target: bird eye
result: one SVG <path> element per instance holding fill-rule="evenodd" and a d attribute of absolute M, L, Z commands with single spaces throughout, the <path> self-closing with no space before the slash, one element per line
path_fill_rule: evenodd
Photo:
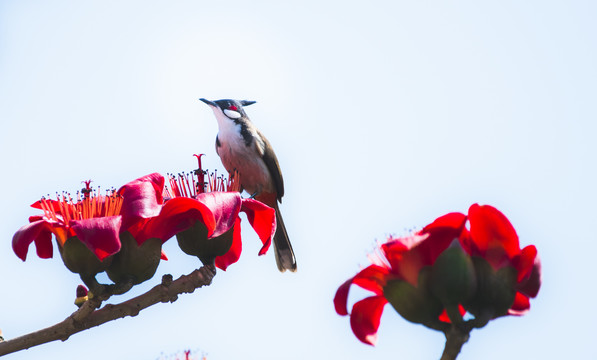
<path fill-rule="evenodd" d="M 230 105 L 229 109 L 234 111 L 238 111 L 238 108 L 234 105 Z"/>
<path fill-rule="evenodd" d="M 242 117 L 242 116 L 239 112 L 228 109 L 224 109 L 223 111 L 226 116 L 232 119 L 237 119 Z"/>

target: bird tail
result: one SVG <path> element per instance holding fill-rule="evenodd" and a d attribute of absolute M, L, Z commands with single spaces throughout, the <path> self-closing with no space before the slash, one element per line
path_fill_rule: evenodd
<path fill-rule="evenodd" d="M 274 246 L 276 262 L 280 272 L 284 272 L 288 270 L 294 273 L 297 269 L 297 265 L 295 256 L 281 214 L 277 202 L 275 202 L 274 208 L 276 213 L 277 227 L 274 236 Z"/>

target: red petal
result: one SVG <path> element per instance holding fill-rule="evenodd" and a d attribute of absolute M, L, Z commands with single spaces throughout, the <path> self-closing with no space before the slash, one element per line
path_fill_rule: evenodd
<path fill-rule="evenodd" d="M 233 239 L 231 247 L 227 253 L 221 256 L 216 257 L 215 261 L 215 265 L 219 268 L 225 271 L 229 265 L 237 262 L 240 257 L 242 250 L 241 231 L 240 218 L 237 218 L 234 226 L 233 233 Z"/>
<path fill-rule="evenodd" d="M 530 302 L 528 297 L 524 295 L 519 292 L 517 292 L 515 296 L 515 298 L 514 302 L 512 306 L 508 311 L 508 315 L 521 316 L 527 313 L 530 309 Z"/>
<path fill-rule="evenodd" d="M 374 296 L 372 297 L 366 298 L 354 304 L 350 318 L 351 328 L 359 340 L 366 344 L 375 345 L 377 338 L 377 333 L 380 323 L 381 316 L 385 305 L 388 301 L 382 296 Z"/>
<path fill-rule="evenodd" d="M 354 277 L 349 279 L 340 286 L 337 291 L 334 298 L 334 303 L 335 309 L 338 314 L 342 316 L 348 315 L 347 305 L 349 289 L 353 282 Z"/>
<path fill-rule="evenodd" d="M 53 249 L 51 241 L 52 237 L 52 233 L 51 231 L 52 227 L 48 221 L 41 219 L 21 227 L 14 235 L 12 241 L 12 246 L 15 254 L 25 262 L 28 251 L 28 248 L 31 243 L 35 241 L 38 256 L 41 258 L 51 258 L 53 255 Z"/>
<path fill-rule="evenodd" d="M 397 269 L 401 260 L 403 256 L 410 248 L 412 244 L 411 237 L 405 237 L 393 239 L 381 245 L 381 249 L 385 257 L 388 261 L 392 269 Z"/>
<path fill-rule="evenodd" d="M 245 212 L 251 225 L 258 235 L 263 245 L 259 252 L 259 256 L 265 254 L 269 248 L 276 229 L 276 223 L 275 210 L 272 208 L 258 201 L 251 199 L 243 199 L 241 211 Z"/>
<path fill-rule="evenodd" d="M 450 230 L 457 234 L 461 231 L 467 219 L 466 215 L 458 212 L 452 212 L 454 213 L 449 213 L 440 217 L 435 220 L 430 224 L 423 228 L 422 232 L 427 233 L 427 232 L 442 231 Z"/>
<path fill-rule="evenodd" d="M 183 197 L 177 197 L 168 201 L 163 205 L 159 216 L 149 219 L 145 225 L 140 231 L 136 238 L 138 242 L 142 242 L 150 238 L 158 238 L 165 242 L 174 235 L 191 227 L 197 221 L 204 223 L 208 230 L 208 234 L 211 235 L 216 227 L 216 221 L 212 212 L 205 204 L 194 199 Z"/>
<path fill-rule="evenodd" d="M 520 284 L 520 282 L 527 279 L 530 275 L 537 255 L 537 250 L 534 245 L 530 245 L 521 250 L 520 254 L 514 257 L 513 262 L 514 267 L 518 270 L 518 276 L 517 280 Z"/>
<path fill-rule="evenodd" d="M 210 237 L 216 237 L 225 233 L 233 227 L 240 211 L 242 200 L 239 192 L 211 192 L 209 193 L 202 193 L 197 196 L 197 201 L 204 204 L 209 208 L 213 215 L 215 220 L 215 227 Z"/>
<path fill-rule="evenodd" d="M 60 202 L 55 200 L 50 199 L 46 199 L 45 201 L 47 205 L 51 205 L 52 206 L 53 210 L 56 214 L 62 214 L 61 209 Z M 43 209 L 42 204 L 41 206 L 42 201 L 37 201 L 30 206 L 36 209 Z"/>
<path fill-rule="evenodd" d="M 515 230 L 508 219 L 498 210 L 491 206 L 474 204 L 469 209 L 470 231 L 472 239 L 477 248 L 482 253 L 478 254 L 485 258 L 496 268 L 505 260 L 514 258 L 520 252 L 519 241 Z"/>
<path fill-rule="evenodd" d="M 164 185 L 164 177 L 158 173 L 154 173 L 129 182 L 118 190 L 118 194 L 123 196 L 122 212 L 123 218 L 123 230 L 126 230 L 136 222 L 142 219 L 150 218 L 158 215 L 160 211 L 163 202 L 162 193 Z"/>
<path fill-rule="evenodd" d="M 451 323 L 451 321 L 447 313 L 447 311 L 445 308 L 442 313 L 440 315 L 438 319 L 443 322 L 450 323 Z M 459 311 L 461 316 L 464 316 L 466 313 L 466 311 L 464 307 L 460 304 L 458 306 Z"/>
<path fill-rule="evenodd" d="M 365 289 L 373 292 L 377 295 L 383 295 L 383 286 L 385 286 L 387 277 L 390 274 L 389 269 L 375 265 L 371 265 L 361 271 L 353 278 L 352 283 L 361 287 Z"/>
<path fill-rule="evenodd" d="M 110 216 L 105 217 L 77 220 L 73 220 L 69 224 L 79 239 L 97 256 L 100 261 L 109 256 L 119 251 L 121 246 L 119 235 L 122 221 L 122 216 Z"/>
<path fill-rule="evenodd" d="M 439 255 L 451 244 L 453 240 L 461 237 L 467 218 L 465 214 L 454 212 L 453 213 L 449 213 L 438 218 L 432 223 L 426 226 L 421 232 L 421 234 L 429 234 L 428 238 L 421 242 L 417 247 L 417 251 L 421 251 L 428 265 L 433 264 Z"/>
<path fill-rule="evenodd" d="M 373 292 L 377 295 L 383 295 L 383 287 L 386 282 L 386 277 L 389 273 L 389 269 L 381 267 L 377 265 L 370 265 L 370 266 L 362 270 L 354 277 L 349 279 L 339 287 L 334 298 L 334 303 L 336 311 L 339 315 L 348 315 L 347 304 L 348 295 L 350 287 L 353 283 L 365 289 Z"/>
<path fill-rule="evenodd" d="M 161 255 L 160 259 L 166 261 L 168 260 L 168 258 L 164 251 L 162 249 L 161 254 Z"/>
<path fill-rule="evenodd" d="M 534 258 L 530 273 L 530 274 L 526 280 L 519 284 L 520 285 L 517 290 L 526 295 L 532 298 L 536 297 L 539 291 L 542 281 L 541 263 L 540 258 L 537 254 Z M 526 247 L 523 252 L 528 248 L 532 246 L 534 249 L 534 246 L 532 245 Z"/>

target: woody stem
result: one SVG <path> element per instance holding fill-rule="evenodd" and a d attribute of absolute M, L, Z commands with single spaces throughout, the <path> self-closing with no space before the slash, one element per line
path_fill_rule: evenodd
<path fill-rule="evenodd" d="M 462 327 L 452 324 L 448 331 L 445 332 L 446 342 L 444 350 L 440 360 L 453 360 L 457 357 L 460 352 L 462 347 L 468 340 L 470 336 L 470 329 L 467 330 Z"/>

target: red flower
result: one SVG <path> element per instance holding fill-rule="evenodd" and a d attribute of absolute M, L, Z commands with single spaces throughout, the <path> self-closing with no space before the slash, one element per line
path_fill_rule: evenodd
<path fill-rule="evenodd" d="M 468 216 L 470 224 L 470 235 L 464 238 L 463 246 L 471 256 L 481 258 L 488 262 L 495 273 L 509 269 L 513 269 L 514 280 L 513 293 L 514 299 L 512 304 L 506 307 L 508 315 L 522 315 L 529 311 L 530 307 L 529 298 L 534 298 L 538 294 L 541 283 L 541 264 L 536 247 L 532 244 L 521 249 L 519 243 L 518 235 L 508 219 L 498 210 L 491 206 L 474 204 L 469 209 Z M 490 305 L 481 303 L 472 305 L 476 308 Z M 505 315 L 497 309 L 494 317 Z M 491 300 L 478 299 L 482 302 L 486 302 Z"/>
<path fill-rule="evenodd" d="M 106 196 L 91 194 L 90 182 L 86 182 L 86 188 L 77 193 L 77 199 L 72 199 L 69 194 L 64 193 L 55 200 L 51 200 L 43 198 L 31 206 L 43 210 L 44 214 L 30 217 L 30 224 L 24 226 L 15 233 L 12 244 L 16 255 L 25 262 L 29 245 L 35 241 L 38 256 L 42 258 L 51 258 L 53 254 L 51 239 L 53 233 L 60 247 L 64 246 L 67 239 L 76 236 L 101 260 L 112 254 L 116 253 L 120 248 L 120 242 L 118 236 L 122 220 L 120 213 L 123 199 L 113 191 Z"/>
<path fill-rule="evenodd" d="M 391 238 L 379 247 L 378 254 L 373 257 L 374 264 L 369 266 L 347 281 L 339 288 L 334 299 L 336 311 L 339 315 L 348 315 L 347 304 L 349 288 L 353 283 L 372 292 L 376 295 L 355 303 L 350 314 L 350 321 L 352 329 L 357 338 L 367 344 L 374 345 L 377 338 L 377 332 L 384 306 L 387 302 L 391 302 L 401 315 L 410 321 L 420 323 L 428 323 L 446 321 L 445 317 L 440 317 L 443 310 L 441 303 L 431 295 L 426 286 L 426 280 L 421 275 L 423 268 L 431 266 L 442 252 L 449 246 L 453 239 L 458 237 L 464 226 L 466 218 L 463 214 L 453 213 L 440 218 L 411 237 Z M 405 294 L 407 298 L 399 298 Z"/>
<path fill-rule="evenodd" d="M 129 228 L 134 228 L 156 213 L 162 200 L 161 195 L 165 178 L 158 174 L 151 174 L 128 183 L 118 191 L 111 190 L 105 195 L 99 195 L 90 188 L 90 181 L 85 182 L 86 187 L 76 194 L 74 199 L 67 193 L 58 195 L 56 201 L 43 198 L 31 206 L 43 210 L 43 215 L 29 217 L 30 224 L 24 226 L 15 233 L 12 244 L 16 255 L 25 261 L 30 243 L 35 242 L 38 256 L 42 258 L 51 258 L 53 254 L 51 239 L 55 235 L 63 261 L 69 270 L 81 274 L 83 281 L 89 284 L 98 272 L 102 272 L 112 265 L 114 255 L 121 251 L 121 234 Z"/>
<path fill-rule="evenodd" d="M 199 257 L 204 262 L 212 263 L 224 270 L 239 259 L 242 249 L 239 212 L 245 212 L 250 223 L 263 243 L 259 255 L 265 254 L 270 246 L 272 237 L 275 231 L 275 213 L 273 209 L 253 199 L 242 199 L 235 178 L 228 180 L 215 174 L 209 175 L 201 169 L 200 156 L 195 155 L 199 161 L 199 169 L 192 173 L 173 175 L 169 175 L 170 188 L 165 189 L 165 202 L 158 216 L 149 219 L 134 235 L 140 240 L 156 237 L 164 240 L 176 235 L 183 251 Z"/>
<path fill-rule="evenodd" d="M 336 312 L 341 315 L 348 315 L 347 302 L 350 285 L 355 284 L 376 294 L 354 304 L 350 317 L 351 327 L 358 339 L 372 346 L 375 342 L 384 306 L 388 301 L 407 320 L 438 330 L 444 329 L 446 323 L 455 318 L 462 322 L 462 315 L 467 311 L 479 318 L 478 327 L 483 326 L 490 319 L 508 314 L 519 315 L 529 310 L 529 298 L 537 295 L 541 281 L 540 263 L 536 249 L 533 245 L 520 249 L 517 235 L 509 221 L 501 212 L 490 206 L 480 206 L 476 204 L 470 207 L 468 216 L 461 213 L 450 213 L 439 218 L 412 236 L 389 240 L 380 246 L 377 255 L 372 257 L 374 263 L 340 286 L 334 298 Z M 470 230 L 466 228 L 467 219 L 470 223 Z M 452 315 L 447 316 L 445 309 Z"/>

